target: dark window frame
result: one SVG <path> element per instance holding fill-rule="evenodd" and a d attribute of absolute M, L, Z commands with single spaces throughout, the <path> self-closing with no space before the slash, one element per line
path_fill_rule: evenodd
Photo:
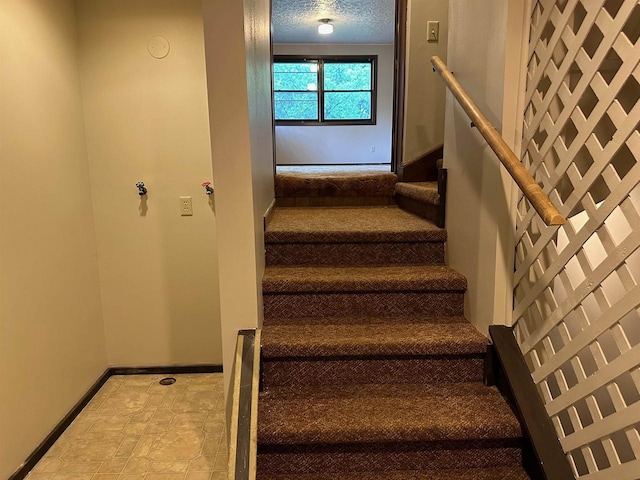
<path fill-rule="evenodd" d="M 318 115 L 317 119 L 309 120 L 275 120 L 275 92 L 289 92 L 289 90 L 274 90 L 274 108 L 273 115 L 276 126 L 327 126 L 350 125 L 376 125 L 377 117 L 377 99 L 378 55 L 343 55 L 339 56 L 321 55 L 308 56 L 306 55 L 276 55 L 272 58 L 274 63 L 293 63 L 316 62 L 318 65 L 318 87 L 316 91 L 318 98 Z M 327 92 L 343 92 L 340 90 L 331 90 L 325 91 L 324 84 L 324 63 L 367 63 L 371 64 L 371 90 L 349 90 L 344 92 L 371 92 L 371 119 L 345 119 L 333 120 L 324 118 L 324 94 Z M 302 92 L 302 90 L 298 90 L 294 92 Z M 273 68 L 272 75 L 274 75 Z"/>

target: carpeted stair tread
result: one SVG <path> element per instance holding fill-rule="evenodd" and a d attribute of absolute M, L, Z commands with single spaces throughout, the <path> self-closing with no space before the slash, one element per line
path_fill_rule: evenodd
<path fill-rule="evenodd" d="M 262 281 L 265 318 L 261 338 L 261 389 L 258 403 L 257 478 L 264 480 L 523 480 L 529 478 L 522 469 L 523 431 L 509 403 L 496 388 L 482 384 L 487 339 L 463 317 L 467 278 L 444 264 L 447 232 L 432 222 L 441 222 L 445 198 L 440 199 L 437 182 L 398 183 L 394 174 L 341 172 L 284 173 L 276 175 L 277 204 L 265 233 L 266 266 Z M 351 205 L 355 203 L 377 205 L 397 202 L 398 206 L 328 207 L 319 205 Z"/>
<path fill-rule="evenodd" d="M 468 469 L 449 469 L 418 471 L 361 472 L 343 473 L 340 474 L 340 480 L 529 480 L 530 478 L 524 469 L 520 467 L 504 468 Z M 304 475 L 294 474 L 290 475 L 286 474 L 278 475 L 261 475 L 259 480 L 336 480 L 336 473 L 330 474 L 312 474 Z"/>
<path fill-rule="evenodd" d="M 291 357 L 406 356 L 429 355 L 485 355 L 487 340 L 471 323 L 419 324 L 407 324 L 314 325 L 278 326 L 264 326 L 262 332 L 262 353 L 264 359 Z"/>
<path fill-rule="evenodd" d="M 258 440 L 260 445 L 347 444 L 351 443 L 436 442 L 446 442 L 484 440 L 518 439 L 522 434 L 520 425 L 507 403 L 497 389 L 476 382 L 470 383 L 427 385 L 345 385 L 338 389 L 332 386 L 322 387 L 273 388 L 260 393 L 259 410 Z"/>
<path fill-rule="evenodd" d="M 395 191 L 396 195 L 403 196 L 419 202 L 434 205 L 439 205 L 440 201 L 440 196 L 438 192 L 438 186 L 437 182 L 399 182 L 396 184 Z"/>
<path fill-rule="evenodd" d="M 445 265 L 394 265 L 390 266 L 345 267 L 329 266 L 267 266 L 264 273 L 262 285 L 264 294 L 277 293 L 324 292 L 451 292 L 464 292 L 467 287 L 466 277 Z"/>
<path fill-rule="evenodd" d="M 340 243 L 344 242 L 361 243 L 388 242 L 446 242 L 446 230 L 439 228 L 427 220 L 397 207 L 364 207 L 324 208 L 276 208 L 265 234 L 265 243 Z"/>
<path fill-rule="evenodd" d="M 325 171 L 321 172 L 285 172 L 277 173 L 275 177 L 275 197 L 300 197 L 327 196 L 338 197 L 373 196 L 392 196 L 397 179 L 396 175 L 390 172 L 360 171 Z"/>

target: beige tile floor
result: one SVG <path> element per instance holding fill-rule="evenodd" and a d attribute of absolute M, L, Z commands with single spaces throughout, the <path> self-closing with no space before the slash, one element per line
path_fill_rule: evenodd
<path fill-rule="evenodd" d="M 224 421 L 223 374 L 184 374 L 171 376 L 177 379 L 175 385 L 161 386 L 159 380 L 169 375 L 112 376 L 26 478 L 34 480 L 225 480 L 228 457 Z"/>

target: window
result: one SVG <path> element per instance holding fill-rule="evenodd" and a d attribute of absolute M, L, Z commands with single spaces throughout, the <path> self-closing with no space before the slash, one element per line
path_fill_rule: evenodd
<path fill-rule="evenodd" d="M 276 123 L 282 125 L 302 125 L 345 124 L 352 125 L 375 124 L 376 98 L 376 65 L 377 57 L 308 57 L 276 56 L 274 60 L 273 76 L 274 82 L 274 112 Z"/>

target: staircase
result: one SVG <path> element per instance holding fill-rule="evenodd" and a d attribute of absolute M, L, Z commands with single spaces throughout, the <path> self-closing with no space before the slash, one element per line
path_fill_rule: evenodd
<path fill-rule="evenodd" d="M 277 208 L 265 234 L 267 265 L 263 280 L 265 318 L 262 334 L 262 386 L 258 409 L 258 479 L 435 480 L 529 479 L 521 466 L 523 441 L 520 424 L 500 392 L 482 384 L 487 339 L 463 318 L 466 278 L 444 264 L 445 231 L 425 219 L 392 205 L 355 207 Z"/>

